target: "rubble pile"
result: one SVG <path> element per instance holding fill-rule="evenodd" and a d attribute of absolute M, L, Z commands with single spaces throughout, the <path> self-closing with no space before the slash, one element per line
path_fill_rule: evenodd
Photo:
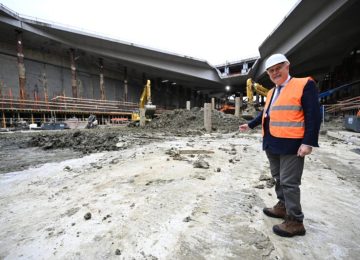
<path fill-rule="evenodd" d="M 41 147 L 44 149 L 56 149 L 71 148 L 76 151 L 80 151 L 86 153 L 117 150 L 116 145 L 119 139 L 119 135 L 117 133 L 113 132 L 91 131 L 80 131 L 78 130 L 69 132 L 41 133 L 32 137 L 29 142 L 29 146 Z"/>
<path fill-rule="evenodd" d="M 4 138 L 0 144 L 8 144 L 17 143 L 9 146 L 14 148 L 19 146 L 24 147 L 39 147 L 44 150 L 63 149 L 69 148 L 76 152 L 86 154 L 107 151 L 123 150 L 136 145 L 142 145 L 146 143 L 153 142 L 157 136 L 172 135 L 182 136 L 197 135 L 201 135 L 205 133 L 204 122 L 204 113 L 202 109 L 196 107 L 190 110 L 178 109 L 167 112 L 154 119 L 143 128 L 104 128 L 73 130 L 59 131 L 33 132 L 26 135 L 18 135 L 12 137 Z M 238 131 L 239 124 L 244 123 L 245 119 L 239 119 L 232 115 L 227 114 L 214 110 L 212 113 L 212 128 L 213 132 L 225 133 Z"/>
<path fill-rule="evenodd" d="M 46 150 L 51 149 L 59 149 L 70 148 L 85 154 L 97 152 L 121 150 L 137 144 L 143 144 L 150 141 L 146 138 L 139 138 L 127 132 L 124 133 L 115 128 L 113 129 L 109 128 L 103 129 L 99 128 L 99 129 L 68 131 L 39 133 L 39 134 L 32 136 L 28 143 L 29 146 L 40 147 Z"/>
<path fill-rule="evenodd" d="M 174 134 L 189 133 L 195 133 L 201 134 L 205 131 L 204 124 L 204 110 L 197 107 L 195 107 L 190 110 L 182 109 L 176 109 L 162 114 L 157 118 L 154 119 L 146 125 L 146 128 L 151 129 L 161 129 L 169 132 Z M 238 118 L 233 115 L 227 114 L 213 109 L 212 114 L 212 130 L 223 133 L 238 131 L 239 124 L 247 122 L 244 119 Z"/>

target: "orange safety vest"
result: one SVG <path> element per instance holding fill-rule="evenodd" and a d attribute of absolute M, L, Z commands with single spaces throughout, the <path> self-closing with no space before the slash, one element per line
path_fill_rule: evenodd
<path fill-rule="evenodd" d="M 309 77 L 304 78 L 292 78 L 285 87 L 281 90 L 281 93 L 272 105 L 270 109 L 270 115 L 269 130 L 271 135 L 275 137 L 284 138 L 303 138 L 305 131 L 304 114 L 303 109 L 301 103 L 301 98 L 303 94 L 303 90 L 308 81 L 313 79 Z M 264 125 L 265 115 L 275 88 L 272 88 L 267 95 L 266 102 L 262 119 L 262 123 L 263 135 L 264 137 Z"/>

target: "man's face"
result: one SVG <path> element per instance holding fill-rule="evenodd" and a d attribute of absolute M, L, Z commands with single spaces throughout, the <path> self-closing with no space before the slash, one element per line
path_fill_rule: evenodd
<path fill-rule="evenodd" d="M 287 79 L 289 74 L 289 63 L 285 62 L 283 62 L 275 65 L 267 69 L 267 74 L 269 75 L 270 79 L 274 84 L 279 85 L 283 84 Z"/>

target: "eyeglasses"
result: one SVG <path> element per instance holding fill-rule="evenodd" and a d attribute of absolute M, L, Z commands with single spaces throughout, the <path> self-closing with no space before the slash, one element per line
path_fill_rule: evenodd
<path fill-rule="evenodd" d="M 267 70 L 268 74 L 273 74 L 278 72 L 282 69 L 284 68 L 285 64 L 285 62 L 279 64 L 275 67 Z"/>

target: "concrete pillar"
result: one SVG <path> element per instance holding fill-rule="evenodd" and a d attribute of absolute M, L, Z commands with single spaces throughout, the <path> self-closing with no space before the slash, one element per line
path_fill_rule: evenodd
<path fill-rule="evenodd" d="M 167 108 L 167 93 L 166 95 L 167 88 L 166 83 L 161 80 L 160 83 L 159 87 L 159 91 L 158 96 L 160 97 L 161 103 L 158 104 L 162 106 L 164 106 L 162 107 Z"/>
<path fill-rule="evenodd" d="M 75 57 L 75 53 L 74 49 L 70 49 L 70 53 L 71 71 L 71 78 L 72 90 L 72 94 L 73 98 L 77 98 L 78 97 L 77 82 L 76 68 Z"/>
<path fill-rule="evenodd" d="M 17 32 L 17 54 L 19 81 L 19 97 L 22 101 L 23 100 L 26 98 L 26 94 L 25 90 L 26 82 L 25 70 L 24 59 L 23 47 L 22 40 L 22 32 L 18 31 Z"/>
<path fill-rule="evenodd" d="M 5 114 L 6 113 L 2 112 L 2 128 L 6 128 L 6 123 Z"/>
<path fill-rule="evenodd" d="M 127 102 L 128 100 L 128 80 L 127 71 L 127 67 L 124 67 L 124 101 Z"/>
<path fill-rule="evenodd" d="M 208 94 L 204 94 L 202 95 L 203 97 L 203 102 L 201 103 L 211 103 L 211 100 Z"/>
<path fill-rule="evenodd" d="M 156 105 L 160 105 L 158 99 L 159 101 L 159 80 L 158 78 L 154 78 L 153 80 L 152 78 L 151 85 L 151 95 L 152 103 Z"/>
<path fill-rule="evenodd" d="M 181 98 L 181 94 L 180 87 L 176 84 L 171 84 L 171 94 L 170 94 L 172 98 L 172 105 L 175 106 L 176 109 L 179 109 L 180 107 Z M 175 97 L 177 98 L 174 98 Z"/>
<path fill-rule="evenodd" d="M 240 117 L 240 97 L 235 97 L 235 115 L 236 117 Z"/>
<path fill-rule="evenodd" d="M 204 126 L 206 130 L 206 131 L 210 133 L 212 128 L 211 116 L 212 112 L 211 107 L 211 103 L 204 103 Z"/>
<path fill-rule="evenodd" d="M 192 92 L 191 90 L 191 101 L 192 107 L 196 107 L 198 106 L 196 100 L 197 102 L 197 91 L 193 90 Z"/>
<path fill-rule="evenodd" d="M 211 109 L 214 110 L 215 110 L 215 98 L 211 98 Z"/>
<path fill-rule="evenodd" d="M 189 110 L 191 109 L 191 102 L 190 101 L 186 101 L 186 109 Z"/>
<path fill-rule="evenodd" d="M 205 99 L 204 94 L 200 92 L 199 97 L 199 104 L 204 104 L 205 103 Z"/>
<path fill-rule="evenodd" d="M 186 88 L 185 91 L 185 101 L 191 101 L 192 95 L 192 90 L 190 88 Z"/>
<path fill-rule="evenodd" d="M 146 123 L 145 110 L 146 109 L 141 108 L 140 111 L 140 127 L 144 127 Z"/>
<path fill-rule="evenodd" d="M 202 103 L 203 104 L 200 100 L 200 91 L 196 91 L 195 96 L 195 106 L 197 107 L 201 107 Z"/>
<path fill-rule="evenodd" d="M 172 109 L 173 109 L 174 106 L 172 100 L 173 102 L 174 95 L 176 95 L 175 91 L 173 90 L 172 85 L 168 82 L 166 82 L 166 92 L 165 90 L 166 96 L 165 95 L 166 101 L 166 107 Z"/>
<path fill-rule="evenodd" d="M 180 105 L 180 108 L 183 108 L 183 106 L 186 102 L 188 99 L 186 97 L 186 89 L 182 86 L 178 87 L 180 88 L 181 97 L 180 101 L 181 99 L 180 103 L 181 101 Z"/>
<path fill-rule="evenodd" d="M 240 96 L 240 113 L 241 115 L 241 110 L 243 106 L 243 94 L 241 91 Z"/>
<path fill-rule="evenodd" d="M 47 78 L 45 70 L 45 64 L 44 67 L 44 71 L 41 76 L 39 80 L 42 84 L 44 93 L 44 101 L 47 102 L 48 102 L 48 89 Z"/>
<path fill-rule="evenodd" d="M 101 57 L 99 60 L 100 76 L 100 96 L 101 100 L 106 100 L 105 94 L 105 90 L 104 75 L 104 70 L 103 61 Z"/>

